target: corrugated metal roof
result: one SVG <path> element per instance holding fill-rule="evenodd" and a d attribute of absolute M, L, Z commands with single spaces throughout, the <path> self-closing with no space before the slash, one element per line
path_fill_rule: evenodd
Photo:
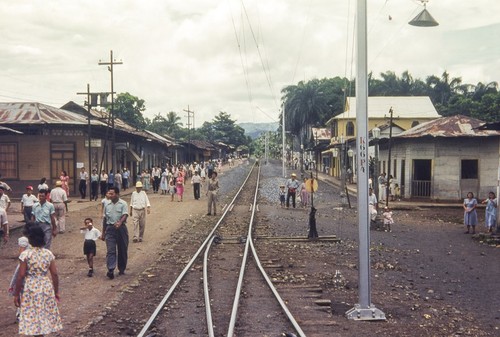
<path fill-rule="evenodd" d="M 401 133 L 393 138 L 409 138 L 432 137 L 477 137 L 500 136 L 500 131 L 488 130 L 479 130 L 478 127 L 485 123 L 480 120 L 466 116 L 460 115 L 454 115 L 456 116 L 444 117 L 423 123 Z"/>
<path fill-rule="evenodd" d="M 87 118 L 79 114 L 68 111 L 43 104 L 34 102 L 0 102 L 0 124 L 60 124 L 85 125 L 88 123 Z M 90 122 L 94 125 L 104 125 L 101 122 L 93 120 Z"/>
<path fill-rule="evenodd" d="M 389 116 L 389 110 L 392 106 L 394 117 L 401 118 L 439 118 L 440 116 L 428 96 L 372 96 L 368 98 L 368 118 L 383 118 Z M 346 111 L 332 119 L 352 119 L 356 117 L 356 97 L 347 97 Z"/>

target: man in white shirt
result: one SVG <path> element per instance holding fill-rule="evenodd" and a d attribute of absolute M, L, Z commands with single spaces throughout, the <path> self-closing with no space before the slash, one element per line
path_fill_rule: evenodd
<path fill-rule="evenodd" d="M 5 211 L 5 210 L 0 208 L 0 228 L 2 233 L 3 239 L 3 243 L 7 243 L 9 238 L 9 228 L 7 215 Z M 0 243 L 2 242 L 1 240 Z"/>
<path fill-rule="evenodd" d="M 38 198 L 34 195 L 32 194 L 33 190 L 33 186 L 27 186 L 26 189 L 26 193 L 22 196 L 21 203 L 21 213 L 22 213 L 24 217 L 25 223 L 27 223 L 31 221 L 32 211 L 33 206 L 35 202 L 38 202 Z"/>
<path fill-rule="evenodd" d="M 134 233 L 133 242 L 142 242 L 144 234 L 146 223 L 146 212 L 150 215 L 150 209 L 151 205 L 147 195 L 142 189 L 143 186 L 141 182 L 136 182 L 136 191 L 133 192 L 131 196 L 130 207 L 130 216 L 132 216 L 133 223 L 134 229 Z"/>
<path fill-rule="evenodd" d="M 86 197 L 87 185 L 88 179 L 89 181 L 89 176 L 87 172 L 83 166 L 79 174 L 80 176 L 79 187 L 79 191 L 81 195 L 81 199 L 85 199 Z"/>
<path fill-rule="evenodd" d="M 11 203 L 10 199 L 7 194 L 5 194 L 5 187 L 2 185 L 0 185 L 0 208 L 4 209 L 7 213 Z"/>
<path fill-rule="evenodd" d="M 50 194 L 50 198 L 53 205 L 54 205 L 56 222 L 59 229 L 59 233 L 62 234 L 65 232 L 65 220 L 67 209 L 67 204 L 68 200 L 66 192 L 62 187 L 62 182 L 57 180 L 55 188 L 51 190 Z"/>
<path fill-rule="evenodd" d="M 152 170 L 153 184 L 153 192 L 156 193 L 158 192 L 161 178 L 161 170 L 159 166 L 155 166 Z"/>

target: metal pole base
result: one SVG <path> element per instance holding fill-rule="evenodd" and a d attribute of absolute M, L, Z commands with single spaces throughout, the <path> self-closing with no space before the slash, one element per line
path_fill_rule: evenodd
<path fill-rule="evenodd" d="M 372 305 L 368 308 L 361 308 L 360 304 L 355 304 L 355 306 L 351 309 L 346 312 L 346 315 L 348 319 L 357 320 L 386 320 L 385 313 L 378 309 L 374 306 Z"/>

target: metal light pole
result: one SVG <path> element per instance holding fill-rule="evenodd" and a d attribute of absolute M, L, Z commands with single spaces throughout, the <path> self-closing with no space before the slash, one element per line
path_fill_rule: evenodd
<path fill-rule="evenodd" d="M 358 214 L 359 236 L 359 303 L 349 310 L 346 314 L 349 319 L 358 320 L 385 320 L 385 315 L 382 311 L 371 304 L 370 283 L 370 258 L 369 251 L 370 247 L 369 224 L 368 201 L 368 174 L 369 170 L 368 163 L 368 94 L 367 67 L 367 9 L 366 0 L 357 0 L 357 8 L 356 12 L 357 24 L 357 59 L 356 90 L 357 104 L 356 109 L 357 131 L 357 139 L 358 155 L 357 159 L 358 167 L 357 173 L 358 179 Z M 409 23 L 413 25 L 428 27 L 438 25 L 435 21 L 425 9 L 422 16 L 419 16 Z M 425 4 L 429 0 L 420 0 Z"/>
<path fill-rule="evenodd" d="M 358 215 L 359 237 L 359 302 L 353 308 L 346 312 L 347 318 L 355 320 L 385 320 L 385 314 L 371 303 L 370 282 L 370 244 L 369 221 L 368 198 L 368 175 L 369 171 L 368 152 L 368 92 L 367 69 L 367 23 L 366 0 L 357 0 L 357 59 L 356 90 L 357 102 L 356 106 L 357 134 L 357 141 L 356 141 L 358 157 L 357 156 L 358 168 L 357 172 L 358 180 Z"/>

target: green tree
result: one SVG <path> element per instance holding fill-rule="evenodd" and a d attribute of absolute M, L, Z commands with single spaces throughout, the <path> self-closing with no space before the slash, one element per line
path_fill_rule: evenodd
<path fill-rule="evenodd" d="M 321 120 L 331 115 L 331 109 L 327 102 L 326 96 L 322 89 L 320 81 L 315 79 L 307 82 L 300 82 L 296 85 L 285 87 L 282 91 L 285 110 L 285 129 L 290 131 L 295 135 L 299 137 L 301 144 L 305 143 L 308 138 L 308 134 L 311 125 L 319 125 Z"/>
<path fill-rule="evenodd" d="M 122 120 L 126 123 L 138 129 L 144 129 L 146 126 L 146 121 L 144 118 L 143 113 L 146 109 L 145 105 L 145 101 L 127 92 L 118 94 L 116 99 L 114 103 L 114 112 L 116 117 Z"/>

